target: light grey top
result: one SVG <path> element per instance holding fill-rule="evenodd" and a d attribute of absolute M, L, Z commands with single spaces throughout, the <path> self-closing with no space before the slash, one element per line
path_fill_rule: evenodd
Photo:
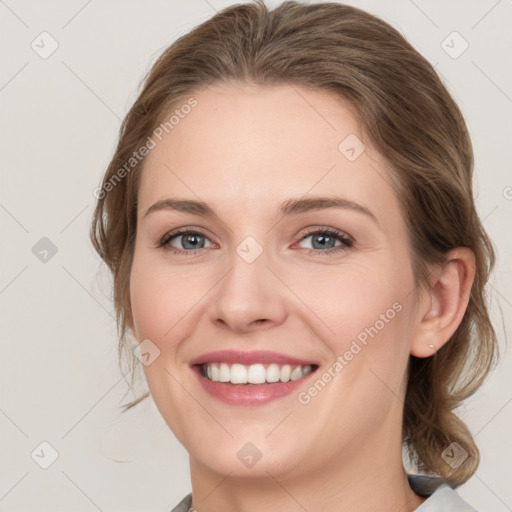
<path fill-rule="evenodd" d="M 448 483 L 440 478 L 429 477 L 417 475 L 408 475 L 409 486 L 417 493 L 423 496 L 429 496 L 425 502 L 416 509 L 416 512 L 478 512 L 465 501 L 464 501 L 457 491 L 450 487 Z"/>
<path fill-rule="evenodd" d="M 417 512 L 478 512 L 461 498 L 457 491 L 453 489 L 443 479 L 416 475 L 408 475 L 409 484 L 414 491 L 423 496 L 428 496 L 427 500 L 415 510 Z M 188 512 L 191 507 L 192 499 L 192 495 L 188 494 L 171 512 Z"/>

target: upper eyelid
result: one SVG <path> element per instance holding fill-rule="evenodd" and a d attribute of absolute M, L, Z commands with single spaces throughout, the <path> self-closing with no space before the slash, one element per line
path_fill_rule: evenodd
<path fill-rule="evenodd" d="M 344 235 L 348 238 L 352 238 L 349 234 L 344 231 L 340 229 L 331 227 L 323 226 L 313 226 L 304 228 L 299 232 L 302 232 L 301 237 L 305 236 L 309 236 L 317 232 L 328 232 L 340 236 Z M 171 230 L 165 233 L 161 238 L 178 236 L 181 235 L 198 233 L 208 237 L 208 234 L 202 228 L 190 227 L 184 227 L 182 228 L 176 228 L 175 230 Z"/>
<path fill-rule="evenodd" d="M 166 243 L 167 243 L 171 240 L 180 236 L 184 236 L 192 234 L 199 234 L 204 236 L 208 239 L 213 242 L 210 238 L 207 233 L 197 228 L 179 228 L 176 230 L 172 230 L 166 233 L 158 239 Z"/>

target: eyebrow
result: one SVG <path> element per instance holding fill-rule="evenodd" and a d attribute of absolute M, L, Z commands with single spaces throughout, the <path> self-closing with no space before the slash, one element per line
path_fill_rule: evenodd
<path fill-rule="evenodd" d="M 338 208 L 349 209 L 365 215 L 378 224 L 377 218 L 367 207 L 352 201 L 339 197 L 312 197 L 297 199 L 288 199 L 281 204 L 280 210 L 280 214 L 284 216 L 295 215 L 311 211 L 320 210 L 331 208 Z M 178 198 L 167 198 L 158 201 L 148 208 L 144 216 L 145 217 L 154 212 L 164 210 L 176 211 L 200 216 L 213 217 L 216 215 L 212 207 L 208 204 L 202 201 Z"/>

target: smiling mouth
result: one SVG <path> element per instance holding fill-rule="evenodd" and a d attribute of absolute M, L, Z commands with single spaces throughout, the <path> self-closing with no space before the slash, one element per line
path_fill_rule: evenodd
<path fill-rule="evenodd" d="M 206 363 L 195 366 L 196 370 L 206 379 L 212 382 L 217 382 L 238 385 L 255 385 L 285 383 L 298 380 L 317 370 L 318 365 L 314 364 L 301 365 L 279 364 L 275 363 L 267 364 L 255 363 L 257 364 L 246 365 L 235 363 L 218 362 L 216 363 Z"/>

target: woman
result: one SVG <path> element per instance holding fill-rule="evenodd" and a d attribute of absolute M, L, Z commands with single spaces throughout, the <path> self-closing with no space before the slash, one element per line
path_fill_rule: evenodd
<path fill-rule="evenodd" d="M 494 263 L 494 249 L 479 221 L 472 195 L 473 150 L 462 115 L 431 66 L 395 29 L 364 11 L 340 4 L 285 2 L 272 11 L 260 1 L 227 8 L 173 43 L 154 64 L 139 96 L 123 122 L 119 142 L 100 189 L 91 234 L 95 248 L 112 271 L 120 337 L 120 354 L 130 354 L 133 374 L 141 361 L 152 398 L 172 431 L 189 452 L 192 490 L 173 511 L 409 511 L 474 510 L 454 490 L 474 474 L 480 457 L 471 433 L 452 411 L 479 387 L 496 358 L 496 340 L 485 300 L 485 285 Z M 405 469 L 402 448 L 416 467 L 413 475 Z M 129 336 L 138 342 L 131 354 Z M 150 396 L 147 392 L 126 408 Z"/>

